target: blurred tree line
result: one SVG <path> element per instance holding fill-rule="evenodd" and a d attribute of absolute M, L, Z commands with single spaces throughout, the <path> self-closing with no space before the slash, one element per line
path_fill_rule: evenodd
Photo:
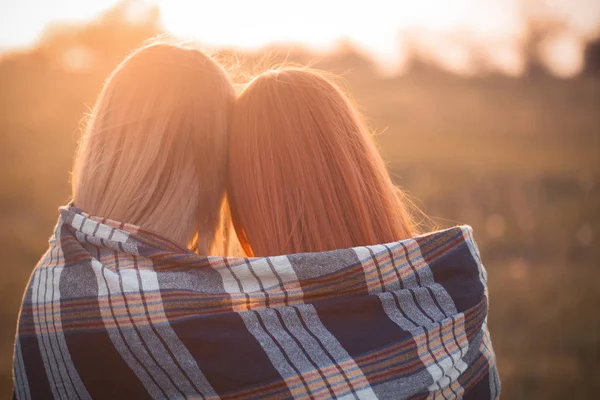
<path fill-rule="evenodd" d="M 571 80 L 553 77 L 540 59 L 539 47 L 551 29 L 532 27 L 523 47 L 526 69 L 522 77 L 510 77 L 491 71 L 473 76 L 454 75 L 416 52 L 404 74 L 379 75 L 377 65 L 350 42 L 342 42 L 329 54 L 317 54 L 305 48 L 276 46 L 249 53 L 216 48 L 213 55 L 231 71 L 237 83 L 281 61 L 306 64 L 343 75 L 346 87 L 366 115 L 394 178 L 441 228 L 462 222 L 473 226 L 489 272 L 491 299 L 490 327 L 503 381 L 503 398 L 526 399 L 593 398 L 600 388 L 598 321 L 596 309 L 600 304 L 598 287 L 600 252 L 600 117 L 600 36 L 585 44 L 583 73 Z M 145 41 L 163 32 L 157 7 L 138 8 L 136 1 L 124 0 L 87 25 L 50 27 L 34 48 L 0 55 L 0 248 L 5 271 L 0 286 L 4 306 L 0 312 L 0 397 L 11 389 L 11 355 L 17 312 L 27 277 L 44 250 L 57 217 L 56 208 L 70 199 L 68 176 L 79 132 L 105 77 L 127 53 Z"/>

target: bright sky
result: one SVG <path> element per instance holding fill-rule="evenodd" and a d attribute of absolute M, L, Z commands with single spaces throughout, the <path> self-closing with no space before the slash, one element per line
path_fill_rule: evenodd
<path fill-rule="evenodd" d="M 210 1 L 154 0 L 160 8 L 165 27 L 176 35 L 197 40 L 208 45 L 247 48 L 257 48 L 273 42 L 296 42 L 323 49 L 329 47 L 342 38 L 351 39 L 376 58 L 382 65 L 397 69 L 403 61 L 401 32 L 409 32 L 413 41 L 424 48 L 450 68 L 460 71 L 468 69 L 468 56 L 465 41 L 475 45 L 481 45 L 492 62 L 507 72 L 518 72 L 521 63 L 518 50 L 519 40 L 523 31 L 525 10 L 534 15 L 560 15 L 570 27 L 570 32 L 561 34 L 546 44 L 544 54 L 557 73 L 567 76 L 577 71 L 581 64 L 582 37 L 591 36 L 600 31 L 600 0 L 355 0 L 214 0 Z M 118 0 L 16 0 L 10 1 L 0 0 L 0 49 L 32 45 L 50 22 L 84 22 L 90 20 L 100 12 L 114 5 Z"/>

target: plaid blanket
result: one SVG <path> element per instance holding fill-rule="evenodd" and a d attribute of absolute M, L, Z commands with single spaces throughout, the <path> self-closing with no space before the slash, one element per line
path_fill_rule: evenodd
<path fill-rule="evenodd" d="M 161 398 L 228 399 L 456 399 L 498 399 L 500 388 L 495 359 L 486 325 L 488 303 L 485 274 L 470 226 L 457 227 L 389 244 L 323 252 L 259 258 L 202 257 L 135 226 L 91 216 L 71 206 L 59 209 L 61 214 L 48 250 L 34 270 L 23 299 L 14 352 L 14 396 L 19 399 Z"/>

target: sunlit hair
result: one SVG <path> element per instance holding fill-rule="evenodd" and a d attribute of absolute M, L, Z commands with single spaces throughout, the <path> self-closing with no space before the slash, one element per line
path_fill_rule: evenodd
<path fill-rule="evenodd" d="M 112 73 L 101 91 L 82 138 L 75 162 L 72 178 L 73 199 L 76 206 L 91 214 L 138 225 L 205 254 L 210 250 L 220 219 L 220 210 L 224 195 L 229 115 L 235 98 L 235 91 L 225 71 L 214 61 L 200 50 L 171 44 L 155 43 L 143 47 L 128 56 Z"/>
<path fill-rule="evenodd" d="M 356 109 L 338 87 L 320 73 L 305 69 L 287 69 L 263 73 L 250 82 L 237 99 L 232 120 L 230 136 L 228 193 L 234 226 L 243 249 L 248 255 L 259 256 L 303 252 L 314 252 L 363 245 L 391 242 L 412 236 L 416 230 L 402 199 L 402 194 L 394 185 L 365 125 Z"/>

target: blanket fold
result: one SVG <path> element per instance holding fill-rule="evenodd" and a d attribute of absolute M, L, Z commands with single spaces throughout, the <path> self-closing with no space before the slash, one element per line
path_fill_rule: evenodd
<path fill-rule="evenodd" d="M 88 215 L 73 206 L 61 207 L 59 220 L 48 250 L 34 270 L 24 296 L 18 324 L 14 357 L 14 392 L 17 399 L 55 398 L 60 399 L 140 398 L 171 399 L 376 399 L 437 398 L 498 399 L 500 384 L 487 324 L 488 301 L 485 271 L 470 226 L 456 227 L 393 243 L 324 252 L 255 258 L 202 257 L 139 227 Z"/>

